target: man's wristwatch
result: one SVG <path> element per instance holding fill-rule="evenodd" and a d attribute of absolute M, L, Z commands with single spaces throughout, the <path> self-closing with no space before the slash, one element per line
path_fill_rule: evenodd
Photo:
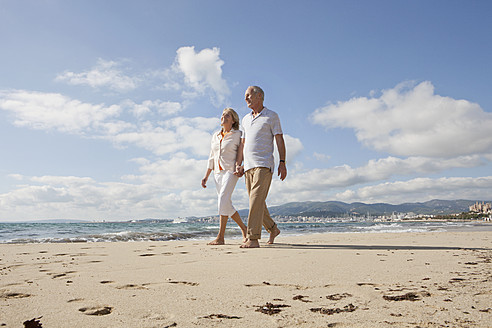
<path fill-rule="evenodd" d="M 285 160 L 280 159 L 282 160 L 279 161 L 285 163 Z"/>

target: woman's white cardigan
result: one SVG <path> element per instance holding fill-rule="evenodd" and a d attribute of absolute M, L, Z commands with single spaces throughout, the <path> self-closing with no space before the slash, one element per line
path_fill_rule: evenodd
<path fill-rule="evenodd" d="M 222 170 L 227 170 L 233 172 L 235 171 L 235 165 L 237 154 L 238 149 L 240 145 L 241 141 L 242 132 L 240 130 L 236 130 L 232 129 L 229 133 L 226 134 L 221 143 L 221 131 L 216 132 L 212 135 L 210 156 L 208 162 L 208 169 L 215 170 L 217 173 L 219 170 L 219 163 Z"/>

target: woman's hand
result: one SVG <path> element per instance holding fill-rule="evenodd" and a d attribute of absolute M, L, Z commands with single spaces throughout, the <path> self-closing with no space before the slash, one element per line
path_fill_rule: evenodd
<path fill-rule="evenodd" d="M 201 184 L 203 188 L 206 188 L 206 184 L 209 177 L 212 171 L 212 169 L 208 168 L 204 178 L 202 179 Z"/>

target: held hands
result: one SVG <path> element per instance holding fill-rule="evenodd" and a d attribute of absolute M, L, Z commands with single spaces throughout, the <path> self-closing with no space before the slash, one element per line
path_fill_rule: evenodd
<path fill-rule="evenodd" d="M 244 175 L 244 167 L 240 165 L 236 164 L 236 168 L 234 173 L 232 173 L 240 178 Z"/>

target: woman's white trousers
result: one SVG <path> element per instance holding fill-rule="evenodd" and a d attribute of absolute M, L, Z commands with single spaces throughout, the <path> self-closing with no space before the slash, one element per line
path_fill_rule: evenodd
<path fill-rule="evenodd" d="M 236 211 L 232 203 L 231 197 L 237 182 L 239 178 L 231 172 L 227 170 L 222 170 L 214 174 L 218 197 L 218 207 L 219 215 L 231 217 Z"/>

